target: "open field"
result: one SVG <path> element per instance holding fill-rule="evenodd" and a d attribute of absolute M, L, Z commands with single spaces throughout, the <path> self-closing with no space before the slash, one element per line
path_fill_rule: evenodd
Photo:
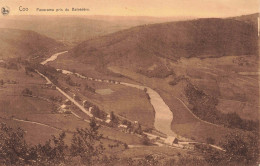
<path fill-rule="evenodd" d="M 73 82 L 82 85 L 79 87 L 74 87 L 63 83 L 64 86 L 70 87 L 72 93 L 78 94 L 82 97 L 82 101 L 87 100 L 98 105 L 101 108 L 108 113 L 112 111 L 117 114 L 127 118 L 133 121 L 139 121 L 141 124 L 153 129 L 154 115 L 154 111 L 147 98 L 147 97 L 143 91 L 121 85 L 117 85 L 108 83 L 95 82 L 82 79 L 74 76 L 70 76 Z M 59 68 L 65 69 L 71 71 L 75 71 L 89 77 L 107 79 L 112 79 L 129 82 L 135 82 L 125 77 L 117 77 L 98 72 L 89 66 L 85 68 L 79 64 L 76 65 L 72 62 L 67 64 L 67 57 L 65 54 L 65 58 L 62 56 L 58 57 L 58 60 L 49 64 L 50 65 Z M 85 84 L 97 90 L 100 89 L 110 89 L 115 92 L 108 95 L 101 95 L 97 93 L 93 93 L 84 89 Z M 75 68 L 72 67 L 75 66 Z"/>
<path fill-rule="evenodd" d="M 69 142 L 73 135 L 69 132 L 75 131 L 76 128 L 84 128 L 88 126 L 88 123 L 81 120 L 77 118 L 71 114 L 65 114 L 55 113 L 57 108 L 61 105 L 61 103 L 50 100 L 50 97 L 54 96 L 65 100 L 65 97 L 61 95 L 58 91 L 45 87 L 46 81 L 42 78 L 37 75 L 38 74 L 33 74 L 33 77 L 26 75 L 23 69 L 17 70 L 19 71 L 1 68 L 1 78 L 4 78 L 4 82 L 11 80 L 16 82 L 16 84 L 11 84 L 5 83 L 0 87 L 1 93 L 1 97 L 2 99 L 0 105 L 1 110 L 0 114 L 1 118 L 1 122 L 4 122 L 12 126 L 16 127 L 20 127 L 27 131 L 26 138 L 29 142 L 33 144 L 42 143 L 46 141 L 51 138 L 51 135 L 57 135 L 63 131 L 68 132 L 67 142 Z M 140 144 L 140 138 L 133 135 L 125 134 L 118 130 L 110 128 L 105 128 L 101 127 L 100 132 L 106 137 L 124 142 L 128 144 Z M 21 92 L 26 88 L 31 89 L 33 96 L 39 96 L 37 97 L 23 96 Z M 57 128 L 57 129 L 52 128 L 36 124 L 32 125 L 29 121 L 45 124 Z M 78 115 L 85 116 L 80 111 L 74 110 Z M 25 122 L 13 120 L 12 118 L 16 118 L 18 119 L 25 120 Z"/>

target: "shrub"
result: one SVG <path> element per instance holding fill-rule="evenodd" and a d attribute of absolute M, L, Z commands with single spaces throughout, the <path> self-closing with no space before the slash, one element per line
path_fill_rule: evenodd
<path fill-rule="evenodd" d="M 26 88 L 21 92 L 23 96 L 31 96 L 32 95 L 32 91 L 27 88 Z"/>
<path fill-rule="evenodd" d="M 144 145 L 151 145 L 150 139 L 145 135 L 144 135 L 141 140 L 141 143 Z"/>
<path fill-rule="evenodd" d="M 209 144 L 214 144 L 215 142 L 215 140 L 213 138 L 209 137 L 206 139 L 206 142 Z"/>

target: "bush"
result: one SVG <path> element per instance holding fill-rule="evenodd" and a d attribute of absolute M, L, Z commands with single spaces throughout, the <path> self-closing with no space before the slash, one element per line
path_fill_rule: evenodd
<path fill-rule="evenodd" d="M 23 96 L 32 96 L 32 91 L 27 88 L 26 88 L 21 92 Z"/>
<path fill-rule="evenodd" d="M 150 139 L 145 135 L 144 135 L 141 140 L 141 142 L 142 144 L 148 146 L 146 145 L 151 145 Z"/>
<path fill-rule="evenodd" d="M 213 138 L 209 137 L 206 139 L 206 142 L 209 144 L 214 144 L 215 142 L 215 140 Z"/>

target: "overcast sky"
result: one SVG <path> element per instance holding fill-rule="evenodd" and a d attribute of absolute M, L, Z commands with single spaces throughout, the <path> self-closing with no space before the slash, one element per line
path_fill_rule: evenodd
<path fill-rule="evenodd" d="M 181 16 L 204 17 L 223 17 L 240 15 L 245 14 L 255 13 L 259 11 L 259 0 L 54 0 L 32 0 L 0 0 L 1 6 L 8 6 L 10 9 L 12 15 L 25 15 L 30 13 L 33 14 L 70 14 L 75 15 L 79 14 L 84 15 L 105 15 L 128 16 L 151 16 L 162 17 Z M 35 8 L 67 8 L 71 9 L 71 7 L 80 8 L 87 8 L 91 11 L 79 12 L 37 12 Z M 19 6 L 29 9 L 29 12 L 23 12 L 19 11 Z"/>

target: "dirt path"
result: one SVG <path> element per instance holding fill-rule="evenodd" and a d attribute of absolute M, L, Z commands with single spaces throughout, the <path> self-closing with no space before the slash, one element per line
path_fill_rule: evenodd
<path fill-rule="evenodd" d="M 12 118 L 12 120 L 22 122 L 34 124 L 42 126 L 47 127 L 60 131 L 62 131 L 62 129 L 55 127 L 45 124 L 38 122 L 28 120 L 24 120 L 15 118 Z"/>

